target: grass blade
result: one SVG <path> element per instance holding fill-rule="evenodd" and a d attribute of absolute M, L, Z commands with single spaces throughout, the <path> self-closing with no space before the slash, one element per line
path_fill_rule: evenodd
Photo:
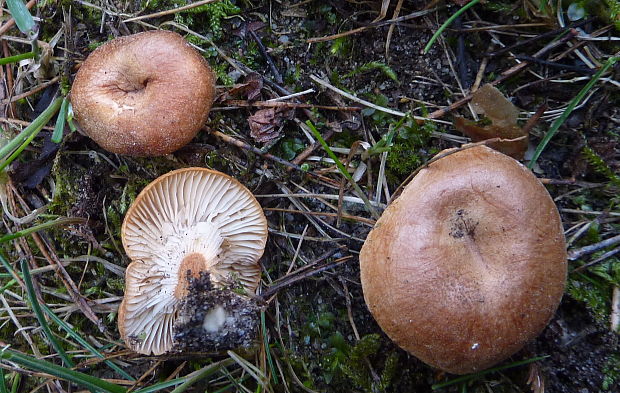
<path fill-rule="evenodd" d="M 262 371 L 242 357 L 228 349 L 227 354 L 257 382 L 259 386 L 263 388 L 267 391 L 272 391 L 267 384 L 269 380 L 262 372 Z"/>
<path fill-rule="evenodd" d="M 457 18 L 467 10 L 476 4 L 481 0 L 473 0 L 464 6 L 456 12 L 442 24 L 438 30 L 433 35 L 425 47 L 423 53 L 426 55 L 434 43 L 437 39 L 449 25 L 453 23 L 453 21 Z"/>
<path fill-rule="evenodd" d="M 83 347 L 89 350 L 91 353 L 100 358 L 105 358 L 105 356 L 69 326 L 66 322 L 61 319 L 50 309 L 46 305 L 42 304 L 42 309 L 50 318 L 53 321 L 71 337 L 76 341 Z M 121 375 L 126 379 L 134 381 L 135 379 L 130 375 L 110 360 L 105 360 L 105 362 L 108 366 Z"/>
<path fill-rule="evenodd" d="M 25 53 L 16 55 L 0 59 L 0 65 L 4 65 L 12 63 L 18 62 L 25 59 L 34 58 L 36 54 L 33 51 Z"/>
<path fill-rule="evenodd" d="M 38 224 L 26 229 L 9 234 L 0 237 L 0 244 L 37 232 L 42 230 L 56 226 L 63 225 L 68 225 L 80 223 L 84 223 L 84 219 L 80 218 L 60 218 L 55 220 L 46 222 L 41 224 Z"/>
<path fill-rule="evenodd" d="M 349 182 L 353 186 L 355 190 L 357 195 L 363 200 L 367 208 L 376 220 L 379 218 L 379 214 L 374 207 L 365 194 L 358 185 L 338 158 L 329 147 L 326 142 L 311 121 L 307 120 L 306 124 L 328 154 L 331 158 L 335 161 L 336 165 L 341 173 Z"/>
<path fill-rule="evenodd" d="M 55 100 L 27 127 L 19 134 L 8 143 L 0 149 L 0 160 L 3 160 L 0 166 L 0 171 L 10 164 L 32 140 L 50 120 L 60 108 L 63 99 L 59 97 Z"/>
<path fill-rule="evenodd" d="M 261 316 L 261 330 L 262 330 L 265 349 L 268 364 L 270 368 L 273 381 L 275 385 L 278 385 L 279 383 L 276 371 L 274 365 L 269 344 L 268 336 L 268 332 L 266 326 L 265 311 L 261 311 L 260 318 Z"/>
<path fill-rule="evenodd" d="M 8 393 L 8 388 L 7 390 L 5 378 L 4 369 L 0 368 L 0 393 Z"/>
<path fill-rule="evenodd" d="M 51 331 L 43 313 L 37 297 L 29 270 L 28 262 L 26 259 L 22 259 L 21 264 L 21 268 L 27 292 L 31 305 L 31 307 L 44 333 L 52 346 L 63 360 L 68 367 L 74 367 L 74 364 L 67 355 L 64 350 Z"/>
<path fill-rule="evenodd" d="M 6 2 L 10 12 L 17 26 L 21 32 L 30 36 L 30 35 L 35 27 L 35 23 L 33 18 L 25 4 L 20 0 L 7 0 Z"/>
<path fill-rule="evenodd" d="M 60 143 L 62 139 L 66 120 L 69 100 L 65 97 L 62 102 L 60 109 L 55 126 L 53 134 L 50 140 L 55 143 Z"/>
<path fill-rule="evenodd" d="M 182 393 L 194 384 L 199 381 L 218 371 L 222 368 L 234 363 L 234 360 L 230 358 L 225 359 L 209 365 L 184 377 L 185 379 L 181 385 L 174 389 L 171 393 Z M 134 393 L 151 393 L 144 391 L 151 387 L 144 389 Z"/>
<path fill-rule="evenodd" d="M 97 391 L 101 391 L 111 393 L 126 393 L 127 389 L 123 387 L 100 379 L 83 373 L 42 360 L 8 349 L 4 349 L 0 355 L 0 359 L 7 360 L 18 364 L 23 367 L 55 376 L 57 378 L 69 381 L 85 387 L 90 390 Z"/>
<path fill-rule="evenodd" d="M 134 393 L 152 393 L 163 389 L 183 383 L 187 380 L 187 377 L 180 377 L 182 378 L 178 378 L 168 381 L 157 383 L 133 392 Z"/>
<path fill-rule="evenodd" d="M 432 390 L 436 390 L 459 383 L 466 382 L 494 372 L 512 368 L 517 367 L 538 361 L 546 358 L 549 356 L 539 356 L 541 357 L 536 357 L 517 362 L 511 363 L 507 365 L 497 367 L 485 370 L 480 372 L 459 377 L 453 379 L 439 384 L 432 385 Z"/>
<path fill-rule="evenodd" d="M 556 134 L 560 127 L 567 119 L 574 109 L 592 88 L 599 78 L 617 62 L 620 57 L 610 57 L 607 61 L 593 76 L 590 80 L 575 97 L 571 100 L 561 116 L 554 121 L 546 134 L 537 147 L 533 156 L 528 165 L 528 169 L 532 169 L 540 155 L 554 135 Z"/>

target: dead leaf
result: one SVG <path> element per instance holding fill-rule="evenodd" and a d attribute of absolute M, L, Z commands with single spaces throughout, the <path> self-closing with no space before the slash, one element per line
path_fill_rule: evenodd
<path fill-rule="evenodd" d="M 263 29 L 267 25 L 261 21 L 250 21 L 252 22 L 242 23 L 238 29 L 233 30 L 232 34 L 240 38 L 245 39 L 248 33 L 252 31 L 256 32 Z"/>
<path fill-rule="evenodd" d="M 249 117 L 248 121 L 250 128 L 250 134 L 255 141 L 260 142 L 266 142 L 279 138 L 284 121 L 291 115 L 293 111 L 287 108 L 268 108 L 266 109 L 259 110 Z"/>
<path fill-rule="evenodd" d="M 42 150 L 38 158 L 23 162 L 19 161 L 14 161 L 10 168 L 10 174 L 11 178 L 15 183 L 20 184 L 27 188 L 32 189 L 36 188 L 50 172 L 53 164 L 53 160 L 61 145 L 51 141 L 51 133 L 48 133 L 45 137 Z"/>
<path fill-rule="evenodd" d="M 545 393 L 545 384 L 541 369 L 537 363 L 531 363 L 529 367 L 529 376 L 527 382 L 531 389 L 532 393 Z"/>
<path fill-rule="evenodd" d="M 260 96 L 261 91 L 263 86 L 263 80 L 261 76 L 257 73 L 251 73 L 246 76 L 244 83 L 234 85 L 231 89 L 226 92 L 220 97 L 219 96 L 218 101 L 223 101 L 231 99 L 242 99 L 253 100 Z"/>
<path fill-rule="evenodd" d="M 485 140 L 499 137 L 503 139 L 515 139 L 523 136 L 523 131 L 519 126 L 515 125 L 504 127 L 495 126 L 494 124 L 482 127 L 478 125 L 474 122 L 461 117 L 457 117 L 454 121 L 454 125 L 457 130 L 470 137 L 474 143 Z M 494 149 L 512 157 L 518 160 L 522 160 L 528 147 L 528 138 L 523 138 L 516 141 L 501 141 L 490 143 L 487 145 Z"/>
<path fill-rule="evenodd" d="M 519 111 L 517 107 L 513 104 L 496 88 L 490 84 L 486 84 L 472 94 L 472 104 L 477 113 L 483 114 L 493 122 L 496 126 L 508 126 L 515 125 L 517 121 Z"/>
<path fill-rule="evenodd" d="M 528 133 L 521 128 L 517 123 L 517 119 L 519 111 L 509 100 L 505 98 L 501 92 L 490 84 L 486 84 L 474 93 L 472 99 L 472 105 L 477 113 L 484 115 L 492 123 L 488 125 L 480 125 L 475 122 L 457 116 L 453 124 L 457 130 L 470 137 L 475 142 L 481 141 L 494 138 L 509 139 L 513 139 L 522 138 L 516 141 L 503 141 L 490 143 L 489 146 L 518 160 L 522 160 L 528 147 Z"/>

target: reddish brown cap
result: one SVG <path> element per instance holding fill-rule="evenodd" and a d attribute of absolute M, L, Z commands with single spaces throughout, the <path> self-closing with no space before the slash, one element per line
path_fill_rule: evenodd
<path fill-rule="evenodd" d="M 401 347 L 430 365 L 455 374 L 464 374 L 485 369 L 507 358 L 540 333 L 555 312 L 563 293 L 567 272 L 565 241 L 558 210 L 544 187 L 530 171 L 515 160 L 489 148 L 482 146 L 464 150 L 440 159 L 421 171 L 404 190 L 400 197 L 388 207 L 366 240 L 360 255 L 362 287 L 367 305 L 384 332 Z"/>
<path fill-rule="evenodd" d="M 100 146 L 113 153 L 141 156 L 148 156 L 168 154 L 187 144 L 198 132 L 206 120 L 215 94 L 215 76 L 204 59 L 177 33 L 166 31 L 149 31 L 115 39 L 99 47 L 85 60 L 77 74 L 71 92 L 71 100 L 75 116 L 82 130 Z"/>
<path fill-rule="evenodd" d="M 236 180 L 223 173 L 203 168 L 187 168 L 170 172 L 160 177 L 147 186 L 138 196 L 126 214 L 121 233 L 124 249 L 132 261 L 126 270 L 125 295 L 119 310 L 118 323 L 120 333 L 129 348 L 144 354 L 163 354 L 173 347 L 173 330 L 179 311 L 181 300 L 187 293 L 188 275 L 198 277 L 201 272 L 208 272 L 212 284 L 218 288 L 238 282 L 249 293 L 255 293 L 260 279 L 260 268 L 258 261 L 263 253 L 267 237 L 267 222 L 261 207 L 249 190 Z"/>

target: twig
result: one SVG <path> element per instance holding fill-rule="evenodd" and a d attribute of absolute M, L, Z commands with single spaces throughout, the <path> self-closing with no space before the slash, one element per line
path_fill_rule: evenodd
<path fill-rule="evenodd" d="M 35 242 L 42 253 L 51 265 L 55 265 L 57 274 L 67 289 L 69 294 L 76 305 L 88 319 L 92 321 L 99 329 L 102 332 L 106 331 L 105 326 L 97 316 L 83 296 L 80 293 L 72 278 L 66 270 L 56 254 L 48 244 L 42 240 L 38 233 L 33 233 L 32 237 Z"/>
<path fill-rule="evenodd" d="M 257 101 L 235 100 L 227 100 L 222 102 L 223 105 L 237 107 L 274 107 L 281 108 L 279 107 L 291 108 L 318 109 L 340 111 L 360 111 L 362 108 L 347 106 L 331 106 L 307 104 L 291 102 L 271 101 Z M 213 108 L 213 110 L 220 109 L 218 108 Z"/>
<path fill-rule="evenodd" d="M 595 18 L 589 18 L 591 19 L 584 20 L 563 28 L 556 29 L 548 32 L 543 33 L 531 38 L 521 41 L 509 46 L 504 47 L 496 51 L 489 53 L 485 54 L 485 56 L 490 57 L 496 57 L 512 50 L 519 47 L 530 44 L 544 38 L 556 36 L 557 35 L 566 33 L 570 29 L 580 27 L 588 23 L 592 22 Z"/>
<path fill-rule="evenodd" d="M 388 29 L 385 46 L 385 57 L 389 62 L 389 50 L 392 36 L 396 25 L 395 24 L 391 24 Z M 404 0 L 398 0 L 398 1 L 394 10 L 393 17 L 392 19 L 396 19 L 400 13 Z"/>
<path fill-rule="evenodd" d="M 297 198 L 312 198 L 332 200 L 339 200 L 339 195 L 329 194 L 303 193 L 287 193 L 285 194 L 261 194 L 253 195 L 257 198 L 290 198 L 288 197 Z M 344 196 L 343 199 L 346 202 L 361 204 L 364 204 L 364 202 L 361 198 L 350 196 Z M 372 201 L 371 203 L 376 207 L 385 208 L 385 205 L 381 203 Z"/>
<path fill-rule="evenodd" d="M 620 287 L 614 286 L 612 298 L 612 311 L 610 316 L 611 322 L 611 328 L 612 332 L 617 332 L 620 325 Z"/>
<path fill-rule="evenodd" d="M 471 101 L 473 94 L 470 94 L 465 97 L 455 102 L 448 106 L 435 111 L 428 115 L 428 119 L 437 119 L 442 117 L 454 110 Z M 499 77 L 490 83 L 493 87 L 512 77 L 523 70 L 531 64 L 527 60 L 520 63 L 503 72 Z M 550 43 L 533 55 L 533 57 L 538 57 L 542 56 L 558 46 L 573 38 L 578 33 L 571 29 L 568 34 L 561 39 Z"/>
<path fill-rule="evenodd" d="M 139 377 L 133 384 L 133 385 L 128 388 L 126 393 L 130 393 L 143 383 L 143 381 L 156 369 L 161 365 L 162 361 L 163 360 L 157 360 L 154 364 Z"/>
<path fill-rule="evenodd" d="M 576 250 L 572 250 L 568 255 L 568 260 L 572 261 L 576 260 L 585 255 L 591 254 L 602 249 L 609 247 L 616 244 L 620 243 L 620 234 L 615 236 L 607 239 L 597 243 L 591 245 L 585 246 L 581 248 Z"/>
<path fill-rule="evenodd" d="M 125 23 L 129 22 L 133 22 L 141 20 L 155 18 L 172 14 L 198 7 L 203 5 L 213 3 L 221 0 L 202 0 L 194 3 L 189 4 L 185 6 L 180 7 L 151 14 L 130 18 L 124 20 Z"/>
<path fill-rule="evenodd" d="M 300 166 L 268 153 L 263 152 L 259 149 L 233 137 L 225 134 L 219 131 L 214 131 L 206 130 L 221 140 L 227 143 L 243 149 L 254 153 L 264 158 L 278 163 L 301 172 L 318 178 L 325 179 L 325 177 L 321 175 L 315 173 L 311 171 L 306 171 L 300 167 Z"/>
<path fill-rule="evenodd" d="M 304 161 L 317 149 L 322 145 L 319 141 L 315 141 L 314 143 L 309 146 L 300 153 L 291 161 L 293 164 L 300 165 Z M 335 134 L 334 130 L 330 128 L 325 133 L 322 138 L 327 141 Z"/>
<path fill-rule="evenodd" d="M 267 301 L 274 295 L 282 289 L 291 285 L 299 281 L 341 264 L 352 258 L 352 256 L 341 258 L 333 263 L 325 265 L 315 269 L 311 269 L 321 262 L 329 258 L 338 252 L 342 252 L 348 250 L 343 245 L 342 247 L 333 249 L 326 252 L 321 255 L 315 260 L 307 265 L 295 271 L 279 280 L 275 281 L 262 293 L 258 296 Z"/>
<path fill-rule="evenodd" d="M 616 248 L 605 253 L 598 258 L 587 263 L 574 269 L 573 272 L 576 272 L 584 270 L 601 262 L 615 255 L 616 254 L 620 253 L 620 247 L 616 247 Z"/>
<path fill-rule="evenodd" d="M 531 56 L 522 55 L 518 55 L 514 57 L 520 60 L 527 61 L 544 65 L 568 71 L 571 71 L 583 74 L 587 74 L 590 75 L 595 73 L 595 70 L 587 68 L 577 66 L 573 66 L 555 62 L 545 60 L 536 58 Z"/>
<path fill-rule="evenodd" d="M 28 91 L 23 93 L 4 100 L 0 101 L 0 104 L 8 104 L 22 99 L 32 95 L 48 87 L 49 86 L 54 84 L 60 80 L 60 76 L 56 76 L 50 80 L 41 84 L 34 88 Z"/>
<path fill-rule="evenodd" d="M 402 117 L 407 116 L 407 114 L 403 112 L 380 106 L 355 96 L 344 91 L 321 79 L 314 75 L 310 75 L 310 79 L 324 87 L 329 89 L 349 99 L 359 103 L 370 108 L 383 112 L 397 116 Z M 435 120 L 434 118 L 430 118 L 412 115 L 410 116 L 416 120 L 423 120 L 421 121 L 431 120 L 439 123 L 448 124 L 453 124 L 447 121 Z"/>
<path fill-rule="evenodd" d="M 534 115 L 529 118 L 526 123 L 522 128 L 522 130 L 525 135 L 528 135 L 531 130 L 536 124 L 540 119 L 548 108 L 547 104 L 542 104 L 537 110 L 534 114 Z"/>
<path fill-rule="evenodd" d="M 415 12 L 401 17 L 388 20 L 371 23 L 367 25 L 341 33 L 336 34 L 328 36 L 321 37 L 311 38 L 306 41 L 309 43 L 315 43 L 337 39 L 343 37 L 361 32 L 370 28 L 375 28 L 387 25 L 401 22 L 416 18 L 430 14 L 434 12 L 440 8 L 432 8 L 434 9 L 429 9 Z"/>
<path fill-rule="evenodd" d="M 360 336 L 359 334 L 353 318 L 352 307 L 351 301 L 348 289 L 346 282 L 343 277 L 340 277 L 340 281 L 343 287 L 345 298 L 345 303 L 347 308 L 347 312 L 350 323 L 355 337 L 358 342 L 360 340 Z"/>
<path fill-rule="evenodd" d="M 306 214 L 320 216 L 333 217 L 337 217 L 338 215 L 337 213 L 321 212 L 307 211 L 303 211 L 291 209 L 279 208 L 265 208 L 262 210 L 269 211 L 274 211 L 287 213 L 298 214 Z M 362 217 L 345 214 L 341 214 L 342 218 L 349 220 L 361 222 L 369 225 L 373 227 L 376 221 L 374 220 Z"/>
<path fill-rule="evenodd" d="M 283 83 L 283 79 L 281 74 L 277 68 L 273 60 L 262 42 L 260 38 L 255 32 L 255 31 L 250 29 L 249 31 L 250 35 L 254 40 L 257 43 L 259 51 L 266 61 L 274 78 L 277 83 L 281 84 Z"/>
<path fill-rule="evenodd" d="M 0 122 L 12 124 L 15 124 L 23 126 L 27 126 L 31 125 L 32 122 L 25 121 L 17 119 L 11 118 L 0 117 Z M 46 130 L 53 131 L 55 127 L 50 126 L 45 126 L 42 128 Z"/>

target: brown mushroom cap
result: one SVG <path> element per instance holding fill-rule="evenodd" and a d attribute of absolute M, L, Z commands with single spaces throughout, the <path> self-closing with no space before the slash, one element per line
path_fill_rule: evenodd
<path fill-rule="evenodd" d="M 215 77 L 205 60 L 177 33 L 166 31 L 149 31 L 115 39 L 97 48 L 83 63 L 77 74 L 72 87 L 71 100 L 75 117 L 84 133 L 105 149 L 114 153 L 141 156 L 148 156 L 168 154 L 187 144 L 198 132 L 206 120 L 215 94 Z"/>
<path fill-rule="evenodd" d="M 169 351 L 173 345 L 173 329 L 182 299 L 187 294 L 188 276 L 197 277 L 203 272 L 208 272 L 212 284 L 217 288 L 236 282 L 242 285 L 247 292 L 255 293 L 260 277 L 260 267 L 257 261 L 263 254 L 267 236 L 267 223 L 261 207 L 248 189 L 231 177 L 219 172 L 203 168 L 187 168 L 170 172 L 160 177 L 146 187 L 138 196 L 126 214 L 121 233 L 125 251 L 132 261 L 126 271 L 126 283 L 125 296 L 119 310 L 118 323 L 121 336 L 130 348 L 141 353 L 158 355 Z"/>
<path fill-rule="evenodd" d="M 489 148 L 482 146 L 460 151 L 438 160 L 419 172 L 396 201 L 388 207 L 368 237 L 360 254 L 361 278 L 365 300 L 372 314 L 386 334 L 401 347 L 428 364 L 454 374 L 464 374 L 485 369 L 507 358 L 540 333 L 553 315 L 563 294 L 567 272 L 565 241 L 558 211 L 546 189 L 529 170 L 513 159 Z"/>

